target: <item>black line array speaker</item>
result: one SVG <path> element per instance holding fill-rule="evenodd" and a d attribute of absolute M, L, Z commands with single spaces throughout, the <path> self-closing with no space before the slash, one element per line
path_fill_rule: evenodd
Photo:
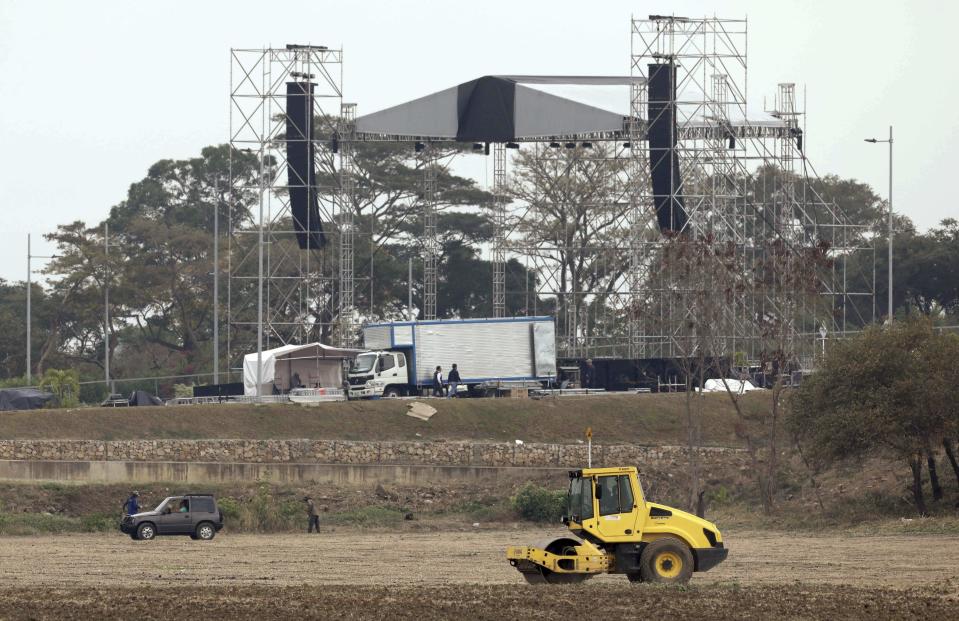
<path fill-rule="evenodd" d="M 300 249 L 314 249 L 322 247 L 326 241 L 320 215 L 316 183 L 315 158 L 315 145 L 313 133 L 313 94 L 314 84 L 307 82 L 288 82 L 287 86 L 286 107 L 286 133 L 288 186 L 293 224 Z"/>

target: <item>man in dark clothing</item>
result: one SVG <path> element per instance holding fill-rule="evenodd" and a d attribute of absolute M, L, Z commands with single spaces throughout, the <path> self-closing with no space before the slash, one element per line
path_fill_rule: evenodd
<path fill-rule="evenodd" d="M 123 510 L 125 515 L 132 515 L 140 512 L 140 508 L 138 498 L 138 492 L 134 490 L 124 504 Z"/>
<path fill-rule="evenodd" d="M 594 387 L 595 373 L 596 371 L 592 359 L 588 359 L 587 358 L 583 375 L 583 388 L 589 389 Z"/>
<path fill-rule="evenodd" d="M 433 377 L 433 381 L 432 396 L 436 397 L 440 397 L 444 396 L 443 385 L 443 381 L 442 370 L 440 366 L 437 366 L 434 372 Z"/>
<path fill-rule="evenodd" d="M 319 517 L 313 499 L 308 496 L 303 499 L 306 503 L 307 507 L 307 512 L 309 517 L 308 530 L 308 534 L 314 532 L 314 527 L 316 533 L 319 533 Z"/>
<path fill-rule="evenodd" d="M 448 375 L 448 381 L 449 387 L 448 398 L 452 398 L 457 397 L 458 385 L 461 381 L 460 375 L 456 363 L 453 363 L 450 371 Z"/>

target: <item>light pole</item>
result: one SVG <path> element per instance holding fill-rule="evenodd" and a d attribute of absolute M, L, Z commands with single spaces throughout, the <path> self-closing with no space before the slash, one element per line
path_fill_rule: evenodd
<path fill-rule="evenodd" d="M 893 198 L 892 194 L 893 174 L 893 127 L 889 126 L 889 138 L 885 140 L 880 140 L 875 138 L 865 139 L 866 142 L 873 143 L 888 143 L 889 147 L 889 172 L 888 179 L 889 185 L 888 198 L 888 299 L 887 322 L 893 322 Z"/>
<path fill-rule="evenodd" d="M 215 192 L 216 192 L 214 203 L 214 243 L 213 266 L 213 343 L 213 384 L 219 384 L 219 268 L 219 209 L 221 205 L 218 180 L 217 180 Z"/>
<path fill-rule="evenodd" d="M 28 232 L 27 239 L 27 265 L 26 316 L 26 382 L 28 386 L 32 384 L 32 340 L 31 335 L 32 327 L 31 323 L 32 279 L 32 275 L 31 258 L 53 259 L 56 255 L 43 256 L 31 254 L 31 236 Z"/>

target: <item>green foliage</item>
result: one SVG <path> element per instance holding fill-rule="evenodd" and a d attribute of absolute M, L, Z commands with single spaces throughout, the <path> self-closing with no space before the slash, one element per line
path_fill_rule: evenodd
<path fill-rule="evenodd" d="M 566 491 L 555 491 L 530 483 L 526 483 L 511 500 L 514 508 L 523 519 L 538 522 L 558 522 L 565 511 L 566 497 Z"/>
<path fill-rule="evenodd" d="M 78 372 L 73 369 L 64 370 L 54 369 L 48 369 L 44 374 L 39 383 L 39 387 L 54 394 L 58 406 L 64 408 L 76 407 L 79 403 L 80 386 Z"/>
<path fill-rule="evenodd" d="M 16 376 L 11 378 L 0 379 L 0 388 L 9 388 L 27 386 L 27 381 L 25 376 Z"/>
<path fill-rule="evenodd" d="M 193 387 L 190 385 L 177 383 L 173 385 L 174 396 L 178 398 L 188 398 L 193 396 Z"/>
<path fill-rule="evenodd" d="M 959 401 L 952 395 L 953 387 L 959 385 L 959 336 L 934 331 L 930 321 L 918 317 L 886 326 L 869 328 L 861 336 L 836 343 L 827 354 L 820 369 L 806 380 L 790 400 L 787 427 L 814 463 L 823 466 L 839 461 L 875 455 L 891 455 L 909 462 L 914 474 L 913 492 L 918 511 L 925 513 L 920 474 L 922 458 L 945 438 L 955 437 L 959 429 Z"/>
<path fill-rule="evenodd" d="M 58 534 L 76 532 L 84 532 L 83 520 L 79 518 L 73 518 L 59 515 L 34 513 L 0 513 L 0 535 L 25 535 L 48 534 Z"/>
<path fill-rule="evenodd" d="M 324 515 L 320 517 L 321 524 L 344 525 L 362 527 L 393 526 L 402 522 L 407 512 L 399 508 L 379 506 L 368 506 L 354 510 Z"/>

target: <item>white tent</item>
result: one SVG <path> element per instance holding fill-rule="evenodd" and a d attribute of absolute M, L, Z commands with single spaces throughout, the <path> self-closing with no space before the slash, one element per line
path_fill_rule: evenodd
<path fill-rule="evenodd" d="M 352 359 L 364 350 L 338 348 L 318 343 L 302 345 L 286 345 L 276 348 L 262 351 L 260 370 L 260 387 L 257 386 L 257 362 L 258 356 L 256 352 L 244 356 L 243 367 L 244 395 L 252 396 L 273 394 L 274 387 L 284 392 L 294 387 L 296 377 L 302 386 L 320 388 L 341 387 L 343 379 L 343 361 Z"/>

